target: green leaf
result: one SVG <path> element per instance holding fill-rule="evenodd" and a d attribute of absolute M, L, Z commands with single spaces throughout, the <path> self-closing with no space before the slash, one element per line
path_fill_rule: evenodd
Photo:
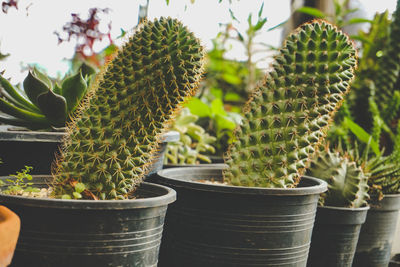
<path fill-rule="evenodd" d="M 53 90 L 54 93 L 60 95 L 62 95 L 62 88 L 57 84 L 59 83 L 55 83 Z"/>
<path fill-rule="evenodd" d="M 350 19 L 344 24 L 348 25 L 362 23 L 372 23 L 372 20 L 367 19 L 363 18 L 352 18 Z"/>
<path fill-rule="evenodd" d="M 45 122 L 33 122 L 17 118 L 13 117 L 5 116 L 0 115 L 0 122 L 10 125 L 25 127 L 29 129 L 34 130 L 50 128 L 52 126 L 51 125 L 47 120 L 47 118 Z"/>
<path fill-rule="evenodd" d="M 216 114 L 215 118 L 217 125 L 218 130 L 220 131 L 224 129 L 234 130 L 236 128 L 236 124 L 227 117 L 225 116 L 219 115 L 221 114 Z"/>
<path fill-rule="evenodd" d="M 225 96 L 224 100 L 227 101 L 239 101 L 241 100 L 241 96 L 239 94 L 232 92 L 228 92 Z"/>
<path fill-rule="evenodd" d="M 166 4 L 169 5 L 170 0 L 166 0 Z"/>
<path fill-rule="evenodd" d="M 83 77 L 85 78 L 90 76 L 96 73 L 96 69 L 90 65 L 84 62 L 83 62 L 80 67 L 78 71 L 78 73 L 81 72 Z"/>
<path fill-rule="evenodd" d="M 264 6 L 264 2 L 263 2 L 260 8 L 258 13 L 258 17 L 261 17 L 262 15 L 263 10 Z"/>
<path fill-rule="evenodd" d="M 267 18 L 265 18 L 261 20 L 257 22 L 257 23 L 254 27 L 254 31 L 257 31 L 261 29 L 267 21 Z"/>
<path fill-rule="evenodd" d="M 223 79 L 227 82 L 234 85 L 238 85 L 241 84 L 242 81 L 241 80 L 238 76 L 227 73 L 223 73 L 222 76 Z"/>
<path fill-rule="evenodd" d="M 61 196 L 61 199 L 71 199 L 71 196 L 67 194 L 65 194 Z"/>
<path fill-rule="evenodd" d="M 74 192 L 72 193 L 74 198 L 77 199 L 81 199 L 82 197 L 82 195 L 81 194 L 77 192 Z"/>
<path fill-rule="evenodd" d="M 347 117 L 344 118 L 344 123 L 357 138 L 361 141 L 369 145 L 377 156 L 381 154 L 379 149 L 379 145 L 375 142 L 370 134 L 369 134 L 360 126 Z"/>
<path fill-rule="evenodd" d="M 36 78 L 40 79 L 48 88 L 52 89 L 52 83 L 48 76 L 45 74 L 41 72 L 35 67 L 33 69 L 33 74 L 34 74 Z"/>
<path fill-rule="evenodd" d="M 85 184 L 81 183 L 76 183 L 74 189 L 75 187 L 75 192 L 80 193 L 84 191 L 86 189 Z"/>
<path fill-rule="evenodd" d="M 10 82 L 0 75 L 0 85 L 6 92 L 10 97 L 10 98 L 7 97 L 10 101 L 17 105 L 21 108 L 27 109 L 34 112 L 39 112 L 40 110 L 34 105 L 22 96 L 10 83 L 8 83 Z"/>
<path fill-rule="evenodd" d="M 222 99 L 223 95 L 223 93 L 222 89 L 213 87 L 211 88 L 210 89 L 210 93 L 217 98 L 218 98 Z"/>
<path fill-rule="evenodd" d="M 207 104 L 206 104 L 199 99 L 195 97 L 193 97 L 187 102 L 185 106 L 189 109 L 191 113 L 200 117 L 210 117 L 211 115 L 211 111 Z"/>
<path fill-rule="evenodd" d="M 26 120 L 35 123 L 41 123 L 45 124 L 49 122 L 48 121 L 47 119 L 44 115 L 28 111 L 17 107 L 11 104 L 4 100 L 4 99 L 0 98 L 0 111 L 1 111 L 7 114 L 23 120 Z"/>
<path fill-rule="evenodd" d="M 50 122 L 53 125 L 57 127 L 61 127 L 65 126 L 65 123 L 68 115 L 67 110 L 67 104 L 65 98 L 62 96 L 54 94 L 54 92 L 50 90 L 46 91 L 48 92 L 42 94 L 38 96 L 38 105 L 41 110 L 46 117 Z"/>
<path fill-rule="evenodd" d="M 229 8 L 229 12 L 232 20 L 239 22 L 239 21 L 235 16 L 232 10 Z"/>
<path fill-rule="evenodd" d="M 191 114 L 187 114 L 183 116 L 179 116 L 175 122 L 175 125 L 179 126 L 180 125 L 187 125 L 191 123 L 196 122 L 198 118 L 198 116 Z"/>
<path fill-rule="evenodd" d="M 217 114 L 222 116 L 226 116 L 227 114 L 224 108 L 224 107 L 223 103 L 221 99 L 217 98 L 218 99 L 214 99 L 211 104 L 211 111 L 213 115 L 217 115 Z"/>
<path fill-rule="evenodd" d="M 286 20 L 268 29 L 267 31 L 271 31 L 285 25 L 286 24 L 288 20 Z"/>
<path fill-rule="evenodd" d="M 296 10 L 298 12 L 310 15 L 311 16 L 318 18 L 326 18 L 327 16 L 327 15 L 318 9 L 310 7 L 308 7 L 304 6 Z"/>
<path fill-rule="evenodd" d="M 34 71 L 29 71 L 28 75 L 27 76 L 24 80 L 23 82 L 24 90 L 30 101 L 37 106 L 38 106 L 38 104 L 37 97 L 41 94 L 45 93 L 50 90 L 52 89 L 49 87 L 42 81 L 38 78 L 36 76 L 33 72 Z"/>
<path fill-rule="evenodd" d="M 68 114 L 73 111 L 74 111 L 81 101 L 85 94 L 87 87 L 86 83 L 83 77 L 82 76 L 81 72 L 78 73 L 64 80 L 61 87 L 62 87 L 62 95 L 65 98 L 67 106 L 67 112 Z"/>

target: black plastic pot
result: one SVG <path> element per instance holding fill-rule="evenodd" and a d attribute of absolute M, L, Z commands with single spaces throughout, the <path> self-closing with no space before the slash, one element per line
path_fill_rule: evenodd
<path fill-rule="evenodd" d="M 361 229 L 360 235 L 353 264 L 354 267 L 387 267 L 390 261 L 391 249 L 396 227 L 399 209 L 400 209 L 400 194 L 389 195 L 384 196 L 377 206 L 371 206 L 364 224 Z"/>
<path fill-rule="evenodd" d="M 160 266 L 168 266 L 179 267 L 216 266 L 220 267 L 229 266 L 306 266 L 311 236 L 319 195 L 327 189 L 326 182 L 313 178 L 303 177 L 300 187 L 292 189 L 276 189 L 241 187 L 223 185 L 207 184 L 199 180 L 207 180 L 222 181 L 222 167 L 217 168 L 193 167 L 191 168 L 175 168 L 158 171 L 157 182 L 172 187 L 177 191 L 178 199 L 170 208 L 167 215 L 160 257 Z"/>
<path fill-rule="evenodd" d="M 0 166 L 0 176 L 6 176 L 21 170 L 25 166 L 32 166 L 33 170 L 29 173 L 34 174 L 51 174 L 51 165 L 55 158 L 55 153 L 57 152 L 60 145 L 65 134 L 64 132 L 47 132 L 15 130 L 11 130 L 10 126 L 2 125 L 0 128 L 0 158 L 3 162 Z M 157 160 L 153 163 L 153 167 L 149 174 L 151 174 L 161 170 L 164 158 L 164 153 L 168 142 L 179 141 L 179 133 L 175 131 L 169 131 L 164 136 L 164 140 L 159 149 Z"/>
<path fill-rule="evenodd" d="M 107 200 L 103 201 L 79 200 L 42 199 L 0 194 L 0 204 L 7 206 L 21 217 L 21 230 L 13 260 L 12 266 L 54 267 L 89 266 L 101 267 L 106 266 L 157 266 L 159 248 L 167 205 L 176 199 L 176 192 L 170 188 L 150 183 L 143 183 L 138 190 L 138 198 L 131 200 Z M 33 182 L 38 186 L 44 187 L 51 177 L 47 176 L 46 179 L 35 177 Z"/>
<path fill-rule="evenodd" d="M 10 126 L 2 125 L 0 128 L 0 157 L 3 163 L 0 166 L 0 176 L 9 175 L 21 170 L 25 165 L 34 167 L 30 174 L 50 174 L 51 168 L 51 164 L 53 161 L 59 146 L 65 133 L 61 132 L 45 132 L 33 131 L 11 130 Z"/>
<path fill-rule="evenodd" d="M 227 165 L 223 163 L 203 163 L 201 164 L 165 164 L 163 165 L 163 169 L 177 168 L 186 167 L 198 167 L 215 168 L 222 168 Z"/>
<path fill-rule="evenodd" d="M 353 208 L 327 207 L 318 207 L 313 231 L 310 252 L 307 266 L 312 267 L 330 267 L 351 267 L 356 249 L 357 244 L 361 227 L 365 221 L 369 207 L 357 208 Z"/>

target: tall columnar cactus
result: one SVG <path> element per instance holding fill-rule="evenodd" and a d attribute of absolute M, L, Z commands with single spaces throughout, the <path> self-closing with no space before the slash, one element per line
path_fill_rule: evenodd
<path fill-rule="evenodd" d="M 146 173 L 150 163 L 154 162 L 160 139 L 178 110 L 182 101 L 194 94 L 203 70 L 203 50 L 198 41 L 191 32 L 178 21 L 170 18 L 162 18 L 153 22 L 146 22 L 129 40 L 110 63 L 90 92 L 87 100 L 73 122 L 68 129 L 68 137 L 65 142 L 63 150 L 54 170 L 56 195 L 71 194 L 76 184 L 83 183 L 86 189 L 85 194 L 102 199 L 125 199 L 142 180 Z"/>
<path fill-rule="evenodd" d="M 230 148 L 225 161 L 229 166 L 224 175 L 226 182 L 235 185 L 265 187 L 292 187 L 296 186 L 304 170 L 316 147 L 323 138 L 334 113 L 338 108 L 349 88 L 349 83 L 352 79 L 356 61 L 354 48 L 347 36 L 328 23 L 316 21 L 302 25 L 295 33 L 288 36 L 284 45 L 276 59 L 272 70 L 267 76 L 265 81 L 254 93 L 247 105 L 247 109 L 242 125 L 238 127 L 235 134 L 236 140 Z"/>
<path fill-rule="evenodd" d="M 330 206 L 347 207 L 356 208 L 366 206 L 369 198 L 368 192 L 369 188 L 368 183 L 368 177 L 363 172 L 360 166 L 357 166 L 356 162 L 350 160 L 349 157 L 340 155 L 339 151 L 332 152 L 327 148 L 320 152 L 317 157 L 313 158 L 311 162 L 310 167 L 307 171 L 307 174 L 324 180 L 328 183 L 328 191 L 320 196 L 320 205 Z"/>

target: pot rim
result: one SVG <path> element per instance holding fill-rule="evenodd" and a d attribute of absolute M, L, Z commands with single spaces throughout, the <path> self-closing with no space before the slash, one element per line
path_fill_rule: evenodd
<path fill-rule="evenodd" d="M 148 208 L 166 205 L 170 204 L 176 200 L 176 191 L 173 189 L 162 185 L 146 182 L 142 182 L 141 185 L 149 189 L 155 189 L 158 191 L 164 191 L 165 193 L 159 196 L 136 199 L 120 200 L 86 200 L 64 199 L 40 198 L 20 196 L 10 195 L 0 193 L 0 204 L 11 203 L 21 205 L 48 208 L 69 209 L 101 210 L 116 210 L 144 208 Z M 32 177 L 38 179 L 42 177 L 43 179 L 50 178 L 52 175 L 32 175 Z M 44 182 L 45 185 L 49 184 Z M 3 178 L 6 176 L 0 177 Z"/>
<path fill-rule="evenodd" d="M 162 184 L 188 188 L 196 190 L 211 191 L 219 193 L 230 193 L 252 195 L 260 195 L 293 196 L 306 195 L 319 194 L 327 190 L 327 183 L 320 179 L 308 176 L 303 176 L 302 181 L 308 184 L 308 186 L 293 188 L 272 188 L 250 187 L 213 184 L 207 184 L 191 180 L 190 181 L 183 179 L 188 177 L 191 173 L 196 172 L 203 173 L 203 174 L 220 176 L 220 174 L 224 168 L 224 166 L 215 166 L 211 167 L 186 167 L 165 169 L 158 171 L 156 179 L 162 179 Z M 180 178 L 175 175 L 182 171 L 183 173 Z"/>
<path fill-rule="evenodd" d="M 370 206 L 360 207 L 356 208 L 350 207 L 344 207 L 328 206 L 319 206 L 318 204 L 318 209 L 332 210 L 347 211 L 356 211 L 354 212 L 368 210 L 370 209 Z"/>

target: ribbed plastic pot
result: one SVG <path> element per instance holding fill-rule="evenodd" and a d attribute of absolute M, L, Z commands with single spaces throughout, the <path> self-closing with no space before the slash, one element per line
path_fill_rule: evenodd
<path fill-rule="evenodd" d="M 63 138 L 66 134 L 63 132 L 50 132 L 14 130 L 8 126 L 4 125 L 0 127 L 0 157 L 3 163 L 0 166 L 0 176 L 4 176 L 9 175 L 21 170 L 25 166 L 32 166 L 33 168 L 31 174 L 51 174 L 51 165 L 55 158 L 55 154 L 58 150 Z M 168 131 L 164 136 L 155 160 L 150 171 L 149 175 L 155 173 L 163 167 L 164 154 L 168 142 L 179 141 L 179 132 L 173 131 Z"/>
<path fill-rule="evenodd" d="M 177 191 L 178 197 L 177 201 L 171 206 L 167 215 L 160 257 L 160 266 L 172 266 L 176 267 L 191 266 L 216 266 L 220 267 L 229 266 L 306 266 L 312 232 L 319 194 L 327 189 L 326 183 L 318 179 L 308 177 L 304 177 L 299 187 L 292 189 L 276 189 L 241 187 L 211 184 L 206 184 L 201 180 L 216 181 L 222 181 L 222 168 L 189 167 L 187 168 L 175 168 L 162 170 L 157 173 L 157 182 L 172 187 Z"/>
<path fill-rule="evenodd" d="M 13 260 L 12 266 L 23 267 L 31 266 L 38 267 L 49 267 L 94 266 L 98 267 L 109 266 L 115 267 L 120 266 L 157 266 L 159 250 L 167 205 L 173 202 L 176 198 L 176 191 L 167 187 L 149 183 L 143 183 L 137 191 L 137 199 L 129 200 L 107 200 L 103 201 L 81 200 L 42 199 L 0 194 L 0 204 L 6 205 L 21 217 L 21 230 Z M 49 176 L 44 178 L 35 177 L 34 182 L 36 186 L 44 187 L 50 180 Z"/>
<path fill-rule="evenodd" d="M 326 207 L 318 207 L 313 231 L 310 252 L 307 266 L 312 267 L 351 267 L 356 249 L 361 227 L 365 221 L 369 207 L 356 208 Z"/>
<path fill-rule="evenodd" d="M 400 205 L 400 194 L 388 194 L 380 201 L 378 205 L 371 207 L 367 215 L 366 221 L 362 227 L 361 230 L 353 264 L 354 267 L 387 267 L 390 261 L 391 249 L 394 237 Z"/>

